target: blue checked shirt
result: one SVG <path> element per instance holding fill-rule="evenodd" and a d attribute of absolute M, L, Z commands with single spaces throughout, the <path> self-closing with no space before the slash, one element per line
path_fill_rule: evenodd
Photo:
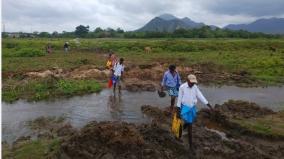
<path fill-rule="evenodd" d="M 163 86 L 172 87 L 176 87 L 180 85 L 181 83 L 181 79 L 178 73 L 176 72 L 175 76 L 173 78 L 173 76 L 170 72 L 169 70 L 165 72 L 163 78 L 161 85 Z"/>

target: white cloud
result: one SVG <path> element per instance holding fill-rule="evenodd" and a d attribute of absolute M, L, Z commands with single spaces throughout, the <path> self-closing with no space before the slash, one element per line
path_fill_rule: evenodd
<path fill-rule="evenodd" d="M 170 13 L 179 17 L 188 17 L 197 22 L 203 22 L 210 25 L 214 25 L 223 26 L 230 23 L 245 23 L 250 22 L 258 18 L 265 17 L 278 16 L 283 17 L 284 13 L 284 0 L 272 0 L 268 1 L 262 0 L 241 0 L 237 1 L 231 0 L 202 0 L 198 1 L 194 0 L 130 0 L 59 0 L 2 0 L 2 19 L 6 27 L 6 31 L 50 31 L 73 31 L 75 27 L 81 24 L 90 26 L 92 31 L 96 27 L 100 27 L 104 28 L 109 27 L 116 28 L 120 27 L 126 30 L 133 30 L 141 27 L 154 17 L 164 13 Z"/>

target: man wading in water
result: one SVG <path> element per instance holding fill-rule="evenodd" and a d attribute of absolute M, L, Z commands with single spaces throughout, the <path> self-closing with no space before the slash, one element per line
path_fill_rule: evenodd
<path fill-rule="evenodd" d="M 196 116 L 196 108 L 197 100 L 198 98 L 201 102 L 209 107 L 212 112 L 213 108 L 212 107 L 203 95 L 196 84 L 197 84 L 197 80 L 195 75 L 190 74 L 187 78 L 187 82 L 186 82 L 180 86 L 179 91 L 177 105 L 177 110 L 178 118 L 179 118 L 183 119 L 184 123 L 185 123 L 183 128 L 184 130 L 187 126 L 188 128 L 189 142 L 189 147 L 192 152 L 193 152 L 192 141 L 192 125 L 195 120 Z"/>
<path fill-rule="evenodd" d="M 163 89 L 165 88 L 168 92 L 169 96 L 171 96 L 171 102 L 170 109 L 171 113 L 173 113 L 174 103 L 175 105 L 175 100 L 178 95 L 178 89 L 181 83 L 181 80 L 179 75 L 177 71 L 176 70 L 176 66 L 174 65 L 170 65 L 169 68 L 169 70 L 164 73 L 163 79 L 161 85 L 161 91 L 165 90 Z"/>
<path fill-rule="evenodd" d="M 121 82 L 124 70 L 124 63 L 123 65 L 124 59 L 122 58 L 121 57 L 119 63 L 116 63 L 114 66 L 114 81 L 113 92 L 115 93 L 116 86 L 118 85 L 119 93 L 121 92 Z"/>

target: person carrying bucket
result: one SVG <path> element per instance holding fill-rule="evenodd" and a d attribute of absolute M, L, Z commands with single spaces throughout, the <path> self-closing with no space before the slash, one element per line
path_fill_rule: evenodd
<path fill-rule="evenodd" d="M 191 151 L 193 151 L 192 142 L 192 125 L 194 122 L 196 118 L 196 109 L 197 99 L 198 99 L 204 104 L 206 105 L 211 109 L 209 110 L 213 110 L 212 106 L 211 106 L 207 100 L 203 95 L 199 89 L 197 85 L 197 80 L 195 75 L 191 74 L 187 76 L 187 82 L 184 83 L 180 86 L 179 91 L 177 103 L 177 117 L 182 119 L 184 122 L 183 130 L 184 129 L 188 128 L 189 142 L 189 147 Z"/>
<path fill-rule="evenodd" d="M 172 114 L 173 112 L 173 111 L 175 103 L 176 98 L 178 95 L 178 90 L 181 83 L 181 79 L 180 76 L 176 70 L 176 66 L 174 65 L 170 65 L 168 70 L 164 73 L 163 79 L 161 83 L 161 91 L 162 93 L 164 89 L 166 89 L 169 95 L 170 97 L 171 95 L 171 101 L 170 110 Z"/>

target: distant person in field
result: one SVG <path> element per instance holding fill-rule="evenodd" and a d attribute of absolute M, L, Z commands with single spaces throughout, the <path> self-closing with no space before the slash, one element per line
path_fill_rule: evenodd
<path fill-rule="evenodd" d="M 46 47 L 46 52 L 49 54 L 53 53 L 52 52 L 52 48 L 50 43 L 48 43 Z"/>
<path fill-rule="evenodd" d="M 196 118 L 196 109 L 197 99 L 199 99 L 203 104 L 207 105 L 210 109 L 211 110 L 213 110 L 212 106 L 211 106 L 207 100 L 203 95 L 199 89 L 197 85 L 197 80 L 195 75 L 191 74 L 187 76 L 187 82 L 184 83 L 180 86 L 178 95 L 177 106 L 177 110 L 178 118 L 179 118 L 183 119 L 184 123 L 183 129 L 185 129 L 188 127 L 189 142 L 189 146 L 190 150 L 194 150 L 192 148 L 192 125 Z"/>
<path fill-rule="evenodd" d="M 168 93 L 171 98 L 171 100 L 170 111 L 173 112 L 173 110 L 175 103 L 176 98 L 178 95 L 178 90 L 181 83 L 181 80 L 180 76 L 176 70 L 176 66 L 174 65 L 170 65 L 169 68 L 164 74 L 161 84 L 161 91 L 165 91 L 163 90 L 166 89 Z"/>
<path fill-rule="evenodd" d="M 69 44 L 70 43 L 66 42 L 65 41 L 64 48 L 65 53 L 67 53 L 69 50 Z"/>
<path fill-rule="evenodd" d="M 114 66 L 114 81 L 113 90 L 115 94 L 116 86 L 118 86 L 119 92 L 120 94 L 121 90 L 121 81 L 123 78 L 124 66 L 123 62 L 124 64 L 124 59 L 122 58 L 120 58 L 119 62 L 117 62 Z"/>

